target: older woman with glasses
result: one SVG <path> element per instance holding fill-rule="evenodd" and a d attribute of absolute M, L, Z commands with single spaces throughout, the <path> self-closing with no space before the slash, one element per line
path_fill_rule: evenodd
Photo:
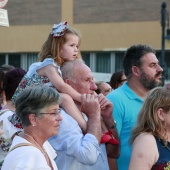
<path fill-rule="evenodd" d="M 148 94 L 148 95 L 138 116 L 138 120 L 137 124 L 132 133 L 131 141 L 133 144 L 133 148 L 132 155 L 130 163 L 129 170 L 169 170 L 170 168 L 170 91 L 162 87 L 158 87 L 154 89 Z"/>
<path fill-rule="evenodd" d="M 55 165 L 54 159 L 56 155 L 50 144 L 47 141 L 48 138 L 58 133 L 59 124 L 62 119 L 59 113 L 59 109 L 60 99 L 59 93 L 51 87 L 43 86 L 41 87 L 37 87 L 25 89 L 18 97 L 15 104 L 16 112 L 21 120 L 23 128 L 23 132 L 17 133 L 13 140 L 12 145 L 7 156 L 4 161 L 2 166 L 2 170 L 15 170 L 13 169 L 22 170 L 40 170 L 38 169 L 45 170 L 57 170 L 56 163 Z"/>

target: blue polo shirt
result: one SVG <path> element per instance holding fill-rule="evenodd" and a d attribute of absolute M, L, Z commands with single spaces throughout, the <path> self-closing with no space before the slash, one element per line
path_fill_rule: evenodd
<path fill-rule="evenodd" d="M 132 130 L 136 123 L 137 117 L 143 103 L 143 99 L 138 96 L 128 87 L 127 82 L 122 85 L 122 86 L 108 94 L 107 97 L 113 104 L 113 109 L 112 116 L 113 114 L 115 120 L 117 123 L 117 127 L 120 139 L 120 144 L 121 142 L 120 149 L 120 156 L 117 160 L 118 169 L 121 170 L 128 170 L 128 166 L 129 166 L 132 149 L 129 143 L 129 139 L 131 134 L 131 130 Z"/>

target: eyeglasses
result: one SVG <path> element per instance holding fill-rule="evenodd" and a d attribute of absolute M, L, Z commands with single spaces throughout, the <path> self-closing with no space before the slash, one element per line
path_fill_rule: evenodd
<path fill-rule="evenodd" d="M 42 114 L 48 114 L 54 119 L 58 119 L 59 115 L 61 111 L 60 107 L 56 112 L 50 113 L 39 113 Z"/>
<path fill-rule="evenodd" d="M 128 79 L 124 79 L 120 80 L 120 82 L 128 81 L 126 80 Z"/>

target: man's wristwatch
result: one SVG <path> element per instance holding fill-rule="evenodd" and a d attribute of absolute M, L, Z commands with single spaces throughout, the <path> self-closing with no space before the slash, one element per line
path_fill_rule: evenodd
<path fill-rule="evenodd" d="M 116 121 L 113 121 L 115 122 L 111 125 L 106 125 L 108 129 L 112 129 L 116 128 Z"/>

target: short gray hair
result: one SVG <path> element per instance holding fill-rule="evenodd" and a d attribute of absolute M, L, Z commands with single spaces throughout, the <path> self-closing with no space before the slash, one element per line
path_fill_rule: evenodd
<path fill-rule="evenodd" d="M 75 81 L 75 78 L 77 73 L 77 69 L 78 69 L 80 64 L 85 64 L 83 60 L 81 59 L 75 59 L 77 60 L 68 61 L 63 64 L 61 68 L 62 74 L 62 76 L 64 80 L 68 79 L 72 79 L 70 80 Z"/>
<path fill-rule="evenodd" d="M 43 85 L 43 86 L 30 87 L 23 90 L 21 94 L 17 97 L 15 105 L 16 109 L 16 112 L 22 123 L 23 127 L 26 126 L 30 125 L 29 116 L 31 114 L 35 114 L 36 117 L 40 117 L 41 116 L 40 111 L 41 113 L 42 109 L 46 108 L 52 105 L 59 104 L 60 104 L 61 101 L 60 96 L 56 89 L 55 89 L 52 87 L 48 87 L 47 85 Z"/>

